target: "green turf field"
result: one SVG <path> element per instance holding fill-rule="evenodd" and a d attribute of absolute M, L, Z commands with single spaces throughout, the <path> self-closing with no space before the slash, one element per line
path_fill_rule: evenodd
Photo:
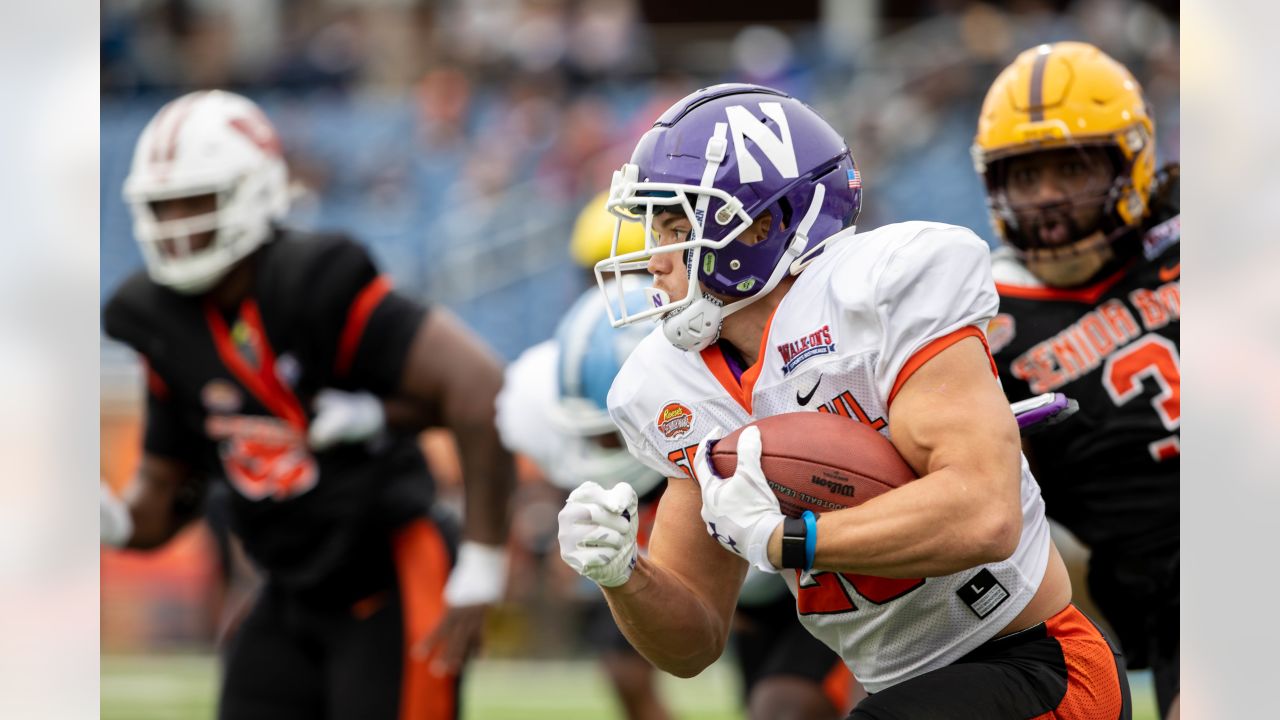
<path fill-rule="evenodd" d="M 620 716 L 607 689 L 605 678 L 591 661 L 562 662 L 490 661 L 475 664 L 464 686 L 463 720 L 607 720 Z M 218 671 L 213 657 L 201 655 L 178 655 L 170 656 L 107 656 L 102 659 L 101 720 L 204 720 L 212 718 Z M 662 690 L 681 720 L 732 720 L 738 717 L 736 680 L 730 667 L 721 663 L 691 682 L 663 675 Z"/>
<path fill-rule="evenodd" d="M 464 720 L 608 720 L 621 717 L 612 701 L 602 675 L 591 661 L 551 662 L 485 660 L 475 665 L 464 688 Z M 101 720 L 210 720 L 213 716 L 217 670 L 214 658 L 206 655 L 116 656 L 102 658 Z M 737 682 L 731 666 L 722 661 L 691 681 L 662 676 L 662 690 L 680 720 L 736 720 L 742 716 L 737 703 Z M 1138 673 L 1132 679 L 1135 698 L 1134 720 L 1156 720 L 1147 673 Z"/>

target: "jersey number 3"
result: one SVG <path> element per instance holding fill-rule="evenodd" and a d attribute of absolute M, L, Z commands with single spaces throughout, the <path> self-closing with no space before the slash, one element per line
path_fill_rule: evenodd
<path fill-rule="evenodd" d="M 1177 346 L 1165 337 L 1152 333 L 1109 357 L 1103 369 L 1103 384 L 1116 406 L 1124 405 L 1143 393 L 1143 379 L 1151 379 L 1161 390 L 1150 401 L 1165 430 L 1174 431 L 1180 427 L 1180 361 Z M 1155 460 L 1161 461 L 1177 457 L 1180 451 L 1178 435 L 1172 435 L 1150 444 L 1149 450 Z"/>

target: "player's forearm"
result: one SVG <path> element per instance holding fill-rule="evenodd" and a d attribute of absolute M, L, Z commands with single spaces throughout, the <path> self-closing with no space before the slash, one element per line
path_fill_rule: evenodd
<path fill-rule="evenodd" d="M 428 404 L 414 399 L 398 396 L 381 398 L 386 427 L 400 433 L 416 434 L 428 428 L 439 424 L 438 412 Z"/>
<path fill-rule="evenodd" d="M 472 426 L 468 429 L 456 428 L 461 459 L 465 496 L 465 525 L 464 532 L 466 539 L 490 545 L 505 545 L 510 516 L 510 500 L 514 483 L 514 462 L 510 453 L 503 448 L 491 423 L 487 425 Z"/>
<path fill-rule="evenodd" d="M 172 500 L 140 494 L 132 494 L 125 501 L 130 517 L 132 530 L 123 547 L 136 550 L 152 550 L 161 547 L 174 537 L 184 524 L 172 507 Z"/>
<path fill-rule="evenodd" d="M 1011 503 L 978 488 L 982 485 L 958 476 L 957 470 L 942 469 L 855 507 L 823 514 L 818 520 L 814 568 L 822 570 L 901 578 L 940 576 L 1009 557 L 1016 547 L 1021 531 L 1021 512 L 1016 499 Z M 779 528 L 770 541 L 770 560 L 779 566 L 781 557 L 781 532 Z"/>
<path fill-rule="evenodd" d="M 467 539 L 491 545 L 500 545 L 506 542 L 510 511 L 510 499 L 514 482 L 514 459 L 503 446 L 496 428 L 495 400 L 501 381 L 501 374 L 495 362 L 492 368 L 477 368 L 467 384 L 448 388 L 445 403 L 446 422 L 455 435 L 459 449 L 465 493 L 465 535 Z"/>
<path fill-rule="evenodd" d="M 193 491 L 194 485 L 187 465 L 178 461 L 145 454 L 134 482 L 130 484 L 122 499 L 127 507 L 130 519 L 131 531 L 123 546 L 133 549 L 148 550 L 160 547 L 171 539 L 197 515 L 202 503 L 202 493 Z"/>
<path fill-rule="evenodd" d="M 422 411 L 433 414 L 438 407 L 441 421 L 454 433 L 459 450 L 465 494 L 465 538 L 489 545 L 505 544 L 510 509 L 509 501 L 514 481 L 514 462 L 509 452 L 503 448 L 495 426 L 496 398 L 502 383 L 502 365 L 492 351 L 476 336 L 444 308 L 435 308 L 425 319 L 413 341 L 397 395 L 408 401 L 422 404 Z M 413 413 L 406 411 L 401 419 L 411 421 Z"/>
<path fill-rule="evenodd" d="M 627 582 L 615 588 L 602 588 L 618 627 L 635 649 L 656 667 L 675 676 L 686 678 L 695 676 L 721 656 L 727 640 L 728 630 L 727 618 L 722 618 L 672 573 L 641 556 Z"/>

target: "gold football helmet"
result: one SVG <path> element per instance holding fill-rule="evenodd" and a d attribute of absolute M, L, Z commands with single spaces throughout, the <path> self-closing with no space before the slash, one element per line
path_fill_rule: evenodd
<path fill-rule="evenodd" d="M 575 222 L 570 243 L 570 254 L 576 263 L 592 270 L 598 261 L 610 257 L 616 223 L 616 219 L 606 208 L 607 190 L 593 197 L 581 210 Z M 639 251 L 645 247 L 644 232 L 640 223 L 623 223 L 619 232 L 617 254 Z"/>
<path fill-rule="evenodd" d="M 1117 241 L 1137 235 L 1131 232 L 1145 220 L 1155 172 L 1154 123 L 1139 83 L 1126 68 L 1094 46 L 1079 42 L 1060 42 L 1027 49 L 999 74 L 985 97 L 972 150 L 975 168 L 985 181 L 992 222 L 998 236 L 1018 252 L 1029 269 L 1049 285 L 1067 287 L 1088 282 L 1128 248 L 1118 250 Z"/>

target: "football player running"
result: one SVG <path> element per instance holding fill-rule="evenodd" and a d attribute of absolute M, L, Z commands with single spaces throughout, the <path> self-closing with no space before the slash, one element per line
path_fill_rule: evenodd
<path fill-rule="evenodd" d="M 208 476 L 229 483 L 231 527 L 265 575 L 265 586 L 230 646 L 219 702 L 220 718 L 454 718 L 461 665 L 478 644 L 486 608 L 501 597 L 506 579 L 505 544 L 513 466 L 493 427 L 494 405 L 502 369 L 488 349 L 443 308 L 426 308 L 392 290 L 362 247 L 342 235 L 307 235 L 278 226 L 288 206 L 287 173 L 276 131 L 257 105 L 239 95 L 215 90 L 184 95 L 161 108 L 141 134 L 124 190 L 146 266 L 114 293 L 103 311 L 106 332 L 132 346 L 147 364 L 144 458 L 125 501 L 103 492 L 103 542 L 136 549 L 161 547 L 192 517 L 191 489 Z M 413 431 L 426 417 L 453 430 L 459 444 L 466 495 L 464 538 L 455 552 L 453 532 L 433 514 L 434 487 Z"/>
<path fill-rule="evenodd" d="M 504 386 L 498 397 L 498 427 L 508 448 L 532 458 L 554 485 L 569 492 L 588 480 L 607 490 L 622 482 L 631 486 L 638 497 L 638 545 L 643 553 L 665 484 L 663 475 L 630 456 L 606 409 L 607 392 L 624 360 L 651 328 L 646 324 L 614 329 L 598 290 L 593 287 L 577 300 L 558 325 L 554 338 L 528 349 L 506 369 Z M 843 716 L 858 695 L 857 686 L 839 658 L 800 627 L 785 586 L 775 574 L 751 572 L 735 615 L 732 642 L 748 717 L 763 720 L 818 720 Z M 672 717 L 657 691 L 652 664 L 637 653 L 620 633 L 603 599 L 591 608 L 588 635 L 629 719 L 636 720 Z M 570 246 L 572 257 L 589 268 L 610 254 L 616 221 L 605 208 L 607 193 L 593 198 L 578 216 Z M 630 252 L 644 248 L 643 232 L 637 223 L 621 227 L 619 251 Z M 640 278 L 627 277 L 626 301 L 633 312 L 648 304 Z"/>
<path fill-rule="evenodd" d="M 601 280 L 635 270 L 652 273 L 651 306 L 636 314 L 610 294 L 611 314 L 620 325 L 657 317 L 661 323 L 630 356 L 608 394 L 610 413 L 636 458 L 669 478 L 646 557 L 635 553 L 636 499 L 628 487 L 586 483 L 571 495 L 559 516 L 562 556 L 569 565 L 601 585 L 619 626 L 635 647 L 658 667 L 683 677 L 697 674 L 721 654 L 747 565 L 784 575 L 805 628 L 838 653 L 871 694 L 856 706 L 850 718 L 1128 718 L 1127 687 L 1116 650 L 1072 604 L 1067 572 L 1051 540 L 1038 488 L 1019 452 L 1018 426 L 994 374 L 983 331 L 998 306 L 985 243 L 964 228 L 925 222 L 901 223 L 854 235 L 863 181 L 842 138 L 806 104 L 770 88 L 737 84 L 709 87 L 685 97 L 660 117 L 613 180 L 608 206 L 622 219 L 642 222 L 651 235 L 645 251 L 615 255 L 596 266 Z M 858 506 L 823 514 L 812 524 L 787 524 L 788 551 L 784 562 L 782 514 L 759 469 L 759 432 L 743 433 L 735 475 L 718 478 L 706 462 L 708 443 L 757 418 L 803 410 L 823 410 L 862 420 L 886 435 L 920 478 Z"/>
<path fill-rule="evenodd" d="M 1027 452 L 1044 493 L 1048 513 L 1091 547 L 1088 575 L 1089 592 L 1117 635 L 1130 668 L 1152 667 L 1159 711 L 1167 713 L 1178 691 L 1179 620 L 1180 226 L 1177 165 L 1156 171 L 1154 122 L 1140 85 L 1126 68 L 1090 44 L 1062 42 L 1026 50 L 996 78 L 984 101 L 973 148 L 976 167 L 985 182 L 994 229 L 1003 243 L 992 260 L 1001 311 L 987 333 L 1010 400 L 1061 389 L 1081 401 L 1076 420 L 1028 439 Z"/>

